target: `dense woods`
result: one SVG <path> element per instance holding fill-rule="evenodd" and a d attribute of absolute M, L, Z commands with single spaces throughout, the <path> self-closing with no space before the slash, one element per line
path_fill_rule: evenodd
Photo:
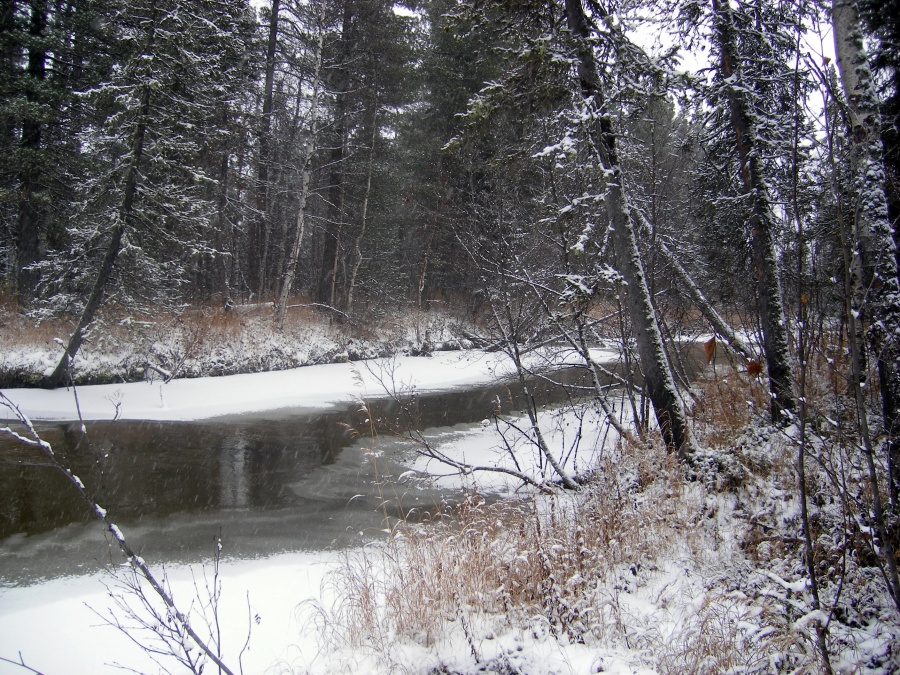
<path fill-rule="evenodd" d="M 274 302 L 278 324 L 292 296 L 344 318 L 445 302 L 491 319 L 504 334 L 522 342 L 554 330 L 581 330 L 597 307 L 621 305 L 653 406 L 672 447 L 689 446 L 663 344 L 694 305 L 726 343 L 736 342 L 730 326 L 738 317 L 760 335 L 775 420 L 796 410 L 789 332 L 800 310 L 867 334 L 859 378 L 872 357 L 885 397 L 885 417 L 897 424 L 897 257 L 890 255 L 897 221 L 896 51 L 888 3 L 657 3 L 643 12 L 626 4 L 336 1 L 311 4 L 277 0 L 260 8 L 247 2 L 59 2 L 6 0 L 2 8 L 2 218 L 0 267 L 8 294 L 35 317 L 72 317 L 74 327 L 66 354 L 74 355 L 103 301 L 126 309 Z M 68 356 L 47 383 L 61 384 Z"/>
<path fill-rule="evenodd" d="M 713 333 L 708 347 L 729 354 L 735 371 L 766 383 L 767 424 L 791 431 L 802 520 L 802 557 L 810 578 L 813 610 L 819 611 L 816 526 L 810 524 L 805 466 L 812 448 L 838 447 L 859 462 L 856 528 L 878 538 L 870 550 L 892 601 L 899 609 L 900 492 L 900 8 L 896 0 L 652 0 L 648 2 L 581 0 L 269 0 L 0 0 L 0 281 L 9 304 L 33 321 L 64 320 L 71 330 L 55 370 L 41 375 L 44 386 L 63 386 L 86 335 L 104 305 L 128 313 L 246 305 L 272 307 L 272 329 L 282 330 L 290 303 L 313 308 L 329 321 L 353 327 L 376 322 L 387 312 L 450 308 L 467 316 L 483 343 L 509 352 L 527 395 L 523 352 L 536 346 L 562 345 L 579 355 L 609 422 L 601 375 L 630 390 L 637 438 L 654 436 L 692 479 L 730 470 L 693 432 L 686 370 L 677 357 L 680 336 Z M 540 433 L 537 407 L 528 410 L 531 431 L 562 486 L 576 490 L 583 482 L 559 466 Z M 615 340 L 628 375 L 618 378 L 593 361 L 591 347 Z M 832 672 L 826 623 L 815 628 L 820 672 Z"/>

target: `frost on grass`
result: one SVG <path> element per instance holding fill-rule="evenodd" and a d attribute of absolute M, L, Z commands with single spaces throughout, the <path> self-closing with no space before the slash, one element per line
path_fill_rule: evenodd
<path fill-rule="evenodd" d="M 841 529 L 847 514 L 829 473 L 852 458 L 820 439 L 816 447 L 816 469 L 809 471 L 823 610 L 814 609 L 804 562 L 793 459 L 798 435 L 769 426 L 765 386 L 753 379 L 733 372 L 697 385 L 693 419 L 710 464 L 705 472 L 683 466 L 657 446 L 617 441 L 603 452 L 590 482 L 582 490 L 549 496 L 527 495 L 492 503 L 473 490 L 457 507 L 448 507 L 426 523 L 397 525 L 386 542 L 348 553 L 326 583 L 327 604 L 306 605 L 304 614 L 322 638 L 322 651 L 309 668 L 310 673 L 342 671 L 382 673 L 549 673 L 644 672 L 662 674 L 820 672 L 815 640 L 817 627 L 828 623 L 830 652 L 837 672 L 870 673 L 898 672 L 894 645 L 898 623 L 864 535 L 854 539 Z M 863 528 L 866 514 L 855 514 Z M 852 485 L 860 476 L 844 475 Z"/>
<path fill-rule="evenodd" d="M 426 339 L 435 351 L 472 347 L 466 336 L 478 332 L 452 316 L 431 311 L 401 320 L 390 317 L 337 325 L 308 310 L 301 315 L 298 308 L 289 311 L 289 321 L 283 331 L 276 330 L 269 306 L 239 306 L 228 313 L 206 309 L 186 310 L 181 314 L 142 320 L 129 316 L 124 319 L 102 318 L 95 323 L 73 366 L 73 377 L 78 384 L 90 384 L 239 374 L 290 369 L 309 365 L 374 358 L 400 352 L 418 353 Z M 0 380 L 11 386 L 35 386 L 54 369 L 63 350 L 59 343 L 69 328 L 64 324 L 38 324 L 0 308 L 0 318 L 9 328 L 0 335 Z"/>

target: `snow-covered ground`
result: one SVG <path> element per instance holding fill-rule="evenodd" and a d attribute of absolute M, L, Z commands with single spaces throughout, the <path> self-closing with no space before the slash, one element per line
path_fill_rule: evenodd
<path fill-rule="evenodd" d="M 11 389 L 4 392 L 26 415 L 36 420 L 75 420 L 80 417 L 86 420 L 130 419 L 137 420 L 194 420 L 283 409 L 325 408 L 354 399 L 386 395 L 377 378 L 391 370 L 398 386 L 414 386 L 422 390 L 472 385 L 491 380 L 498 369 L 509 368 L 500 355 L 468 352 L 442 352 L 431 358 L 403 356 L 371 363 L 363 362 L 317 365 L 280 371 L 252 374 L 175 380 L 165 383 L 159 381 L 87 386 L 49 391 L 37 389 Z"/>
<path fill-rule="evenodd" d="M 513 365 L 503 354 L 469 350 L 436 353 L 429 357 L 400 356 L 360 362 L 317 365 L 274 372 L 174 380 L 167 383 L 159 381 L 86 386 L 48 391 L 40 389 L 8 389 L 3 392 L 32 420 L 110 420 L 115 418 L 137 420 L 196 420 L 277 410 L 324 408 L 357 399 L 386 396 L 385 386 L 401 391 L 421 392 L 480 385 L 513 375 Z M 615 358 L 615 352 L 598 350 L 593 358 L 609 361 Z M 532 356 L 531 366 L 546 364 L 546 354 Z M 11 411 L 2 409 L 0 419 L 14 419 Z M 560 365 L 566 361 L 564 354 L 553 362 Z"/>
<path fill-rule="evenodd" d="M 530 501 L 536 520 L 503 520 L 503 512 L 479 511 L 469 531 L 473 541 L 455 550 L 453 531 L 417 527 L 423 538 L 415 544 L 413 531 L 348 552 L 296 552 L 255 560 L 223 560 L 220 618 L 225 661 L 246 673 L 526 673 L 530 675 L 608 673 L 633 674 L 818 672 L 814 627 L 823 614 L 811 608 L 808 582 L 798 550 L 798 510 L 790 462 L 794 439 L 755 422 L 733 439 L 707 437 L 712 445 L 722 442 L 741 477 L 741 485 L 729 488 L 727 470 L 712 483 L 686 482 L 673 458 L 647 444 L 624 448 L 592 410 L 578 406 L 542 412 L 540 425 L 547 441 L 572 473 L 598 467 L 597 482 L 588 490 Z M 501 356 L 463 352 L 383 361 L 380 365 L 339 364 L 249 376 L 78 388 L 78 398 L 84 419 L 122 418 L 199 419 L 253 411 L 302 408 L 382 393 L 382 382 L 419 391 L 487 382 L 510 371 Z M 144 674 L 161 672 L 134 643 L 98 618 L 116 604 L 103 574 L 59 579 L 27 587 L 0 589 L 0 657 L 24 662 L 43 673 L 94 674 L 121 672 L 114 663 Z M 828 559 L 846 568 L 837 582 L 823 580 L 822 597 L 842 607 L 830 624 L 832 663 L 839 673 L 896 673 L 898 620 L 876 570 L 845 557 L 837 544 Z M 501 436 L 509 429 L 486 420 L 482 425 L 427 431 L 423 439 L 435 450 L 476 465 L 512 466 L 533 477 L 549 476 L 539 453 L 518 435 Z M 455 477 L 430 458 L 411 454 L 405 481 L 436 480 L 443 485 L 507 491 L 519 484 L 507 474 Z M 25 413 L 39 419 L 76 418 L 73 392 L 7 391 Z M 735 397 L 704 413 L 702 398 L 694 412 L 698 426 L 742 405 L 753 409 L 754 382 L 716 380 L 716 392 Z M 210 568 L 173 566 L 166 571 L 176 597 L 184 606 L 197 602 L 197 582 Z M 484 568 L 497 568 L 514 583 L 520 567 L 538 570 L 535 589 L 495 586 L 474 589 Z M 531 606 L 503 608 L 513 592 L 527 597 L 539 591 Z M 415 640 L 420 620 L 439 622 L 438 634 Z M 371 634 L 361 641 L 346 631 L 360 621 Z M 541 529 L 539 539 L 518 541 L 516 532 Z M 420 569 L 417 557 L 452 556 Z M 23 668 L 0 662 L 0 675 L 17 675 Z M 387 598 L 405 610 L 391 614 L 381 602 Z M 375 603 L 366 617 L 366 595 L 370 590 Z M 825 499 L 819 512 L 824 527 L 829 501 Z M 248 626 L 252 628 L 249 648 L 241 654 Z M 509 418 L 514 425 L 528 427 L 525 419 Z"/>
<path fill-rule="evenodd" d="M 327 364 L 277 372 L 157 382 L 83 386 L 73 390 L 10 389 L 2 392 L 33 420 L 114 419 L 195 420 L 266 411 L 324 407 L 362 398 L 385 395 L 385 385 L 401 390 L 421 392 L 489 383 L 513 373 L 512 365 L 502 354 L 466 351 L 437 353 L 430 357 L 396 357 L 368 363 Z M 56 579 L 28 587 L 0 588 L 0 657 L 16 661 L 20 656 L 28 666 L 47 674 L 88 675 L 118 671 L 115 662 L 140 672 L 158 672 L 159 668 L 119 631 L 105 624 L 97 615 L 107 615 L 114 603 L 105 586 L 114 583 L 107 575 L 94 575 Z M 222 562 L 223 600 L 220 612 L 227 662 L 235 664 L 247 632 L 249 611 L 253 619 L 250 646 L 240 659 L 245 673 L 304 671 L 315 662 L 317 669 L 331 670 L 320 657 L 317 636 L 295 610 L 312 599 L 328 604 L 327 589 L 323 598 L 322 579 L 338 563 L 338 552 L 300 552 L 258 560 Z M 431 437 L 436 446 L 474 464 L 508 463 L 508 454 L 499 451 L 495 428 L 486 426 L 462 431 L 444 430 Z M 430 470 L 442 476 L 435 479 L 444 487 L 470 485 L 472 480 L 450 475 L 428 458 L 409 456 L 410 476 L 422 481 Z M 194 580 L 204 569 L 176 566 L 165 569 L 176 596 L 188 605 L 195 596 Z M 503 474 L 489 474 L 482 488 L 496 490 L 515 487 L 518 482 Z M 569 457 L 569 467 L 586 467 L 597 447 Z M 0 662 L 0 675 L 25 672 L 20 667 Z M 562 426 L 576 421 L 559 422 L 560 444 L 568 441 Z M 613 359 L 614 353 L 597 351 L 596 358 Z M 530 455 L 536 475 L 540 474 L 538 457 Z M 12 411 L 2 408 L 6 420 L 13 419 Z M 545 362 L 542 354 L 534 363 Z"/>
<path fill-rule="evenodd" d="M 0 657 L 13 660 L 21 658 L 30 667 L 48 675 L 99 675 L 122 672 L 156 673 L 164 671 L 122 633 L 102 619 L 116 606 L 106 587 L 116 594 L 114 582 L 105 573 L 86 576 L 55 579 L 35 586 L 0 589 Z M 223 562 L 220 572 L 223 583 L 220 617 L 225 661 L 237 665 L 239 653 L 251 628 L 249 648 L 240 660 L 246 673 L 278 672 L 317 651 L 316 636 L 299 623 L 296 614 L 299 605 L 309 599 L 321 597 L 321 583 L 326 573 L 335 563 L 335 553 L 289 553 L 261 560 Z M 202 568 L 172 567 L 167 572 L 175 598 L 187 606 L 195 596 L 194 579 L 204 573 Z M 0 674 L 19 675 L 28 671 L 0 661 Z M 167 667 L 183 673 L 169 661 Z"/>

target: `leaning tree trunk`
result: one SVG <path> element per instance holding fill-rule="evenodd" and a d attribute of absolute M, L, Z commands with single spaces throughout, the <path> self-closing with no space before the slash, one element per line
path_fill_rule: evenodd
<path fill-rule="evenodd" d="M 751 118 L 749 105 L 737 67 L 737 38 L 731 8 L 727 1 L 712 0 L 716 38 L 721 54 L 721 74 L 726 83 L 731 116 L 732 129 L 740 163 L 740 172 L 745 195 L 750 199 L 750 215 L 752 262 L 757 284 L 757 292 L 771 399 L 771 415 L 774 422 L 783 422 L 795 407 L 787 335 L 787 326 L 782 297 L 775 240 L 776 223 L 769 200 L 768 190 L 759 158 L 756 134 Z"/>
<path fill-rule="evenodd" d="M 833 27 L 838 66 L 850 114 L 851 136 L 854 144 L 856 187 L 858 198 L 855 223 L 862 271 L 862 282 L 867 291 L 866 318 L 870 323 L 868 342 L 876 360 L 880 382 L 884 430 L 888 444 L 891 504 L 895 511 L 900 510 L 900 284 L 898 286 L 896 248 L 889 218 L 884 186 L 885 177 L 881 141 L 879 136 L 880 122 L 872 80 L 863 44 L 858 5 L 854 0 L 833 0 Z"/>
<path fill-rule="evenodd" d="M 678 278 L 681 286 L 680 291 L 686 293 L 691 299 L 704 318 L 708 321 L 718 336 L 723 339 L 727 347 L 745 359 L 753 358 L 751 351 L 717 311 L 697 284 L 681 264 L 675 255 L 663 241 L 657 240 L 656 247 L 659 252 Z M 645 235 L 650 233 L 651 228 L 645 217 L 635 208 L 634 213 Z"/>
<path fill-rule="evenodd" d="M 593 109 L 591 136 L 600 165 L 607 178 L 606 208 L 612 232 L 611 236 L 618 267 L 626 283 L 626 304 L 637 342 L 640 362 L 648 395 L 653 405 L 656 418 L 664 441 L 669 450 L 677 452 L 681 458 L 686 459 L 692 454 L 694 445 L 690 434 L 684 409 L 672 376 L 643 269 L 627 198 L 623 188 L 623 173 L 615 150 L 615 138 L 610 117 L 603 111 L 604 95 L 593 51 L 589 41 L 589 31 L 581 0 L 566 0 L 565 4 L 568 26 L 578 43 L 577 64 L 583 100 Z"/>
<path fill-rule="evenodd" d="M 83 341 L 85 329 L 93 322 L 96 312 L 101 305 L 106 288 L 122 246 L 122 239 L 132 220 L 140 166 L 143 153 L 146 128 L 146 120 L 150 105 L 150 85 L 144 85 L 142 89 L 137 123 L 132 138 L 132 145 L 122 201 L 104 257 L 99 268 L 90 294 L 77 325 L 69 340 L 63 355 L 53 372 L 45 381 L 45 386 L 56 387 L 63 385 L 69 372 L 69 368 Z"/>

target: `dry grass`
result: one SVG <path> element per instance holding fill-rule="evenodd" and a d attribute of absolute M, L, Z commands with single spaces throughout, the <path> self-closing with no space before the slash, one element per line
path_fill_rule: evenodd
<path fill-rule="evenodd" d="M 703 598 L 691 620 L 672 634 L 647 641 L 647 648 L 659 654 L 656 670 L 662 675 L 676 675 L 706 673 L 766 672 L 769 657 L 766 641 L 749 639 L 743 631 L 735 629 L 738 624 L 752 625 L 760 619 L 758 610 L 749 608 L 740 594 L 713 593 Z"/>
<path fill-rule="evenodd" d="M 702 446 L 712 448 L 730 446 L 736 437 L 756 418 L 765 412 L 768 402 L 766 386 L 759 378 L 755 378 L 728 365 L 718 365 L 716 371 L 709 371 L 694 382 L 694 389 L 698 394 L 691 412 L 695 433 Z"/>
<path fill-rule="evenodd" d="M 766 640 L 750 649 L 738 624 L 749 617 L 745 602 L 713 594 L 685 615 L 667 614 L 664 585 L 656 598 L 662 618 L 652 619 L 630 609 L 623 598 L 655 580 L 661 565 L 672 559 L 702 560 L 711 544 L 706 535 L 713 526 L 702 485 L 686 485 L 676 460 L 654 444 L 631 448 L 598 471 L 596 480 L 579 493 L 489 504 L 476 493 L 425 525 L 399 525 L 383 545 L 346 554 L 338 570 L 330 578 L 326 595 L 336 598 L 332 608 L 318 607 L 315 620 L 328 650 L 375 653 L 384 668 L 403 670 L 391 657 L 397 642 L 435 648 L 454 633 L 478 665 L 492 657 L 483 653 L 486 638 L 517 631 L 537 631 L 563 644 L 582 643 L 597 646 L 625 645 L 648 656 L 661 673 L 711 673 L 758 665 L 766 660 Z M 680 599 L 671 611 L 683 612 Z"/>
<path fill-rule="evenodd" d="M 245 327 L 248 321 L 270 319 L 273 311 L 267 306 L 240 307 L 227 311 L 220 307 L 189 306 L 178 312 L 167 309 L 160 309 L 154 312 L 130 310 L 116 305 L 104 305 L 98 312 L 96 322 L 110 337 L 126 340 L 153 330 L 163 330 L 169 327 L 183 327 L 188 330 L 204 329 L 211 334 L 235 334 Z M 64 317 L 49 319 L 33 319 L 18 311 L 14 302 L 0 297 L 0 326 L 4 331 L 3 339 L 11 344 L 42 344 L 56 337 L 67 336 L 73 328 L 76 317 Z M 322 322 L 315 311 L 307 308 L 291 308 L 288 314 L 290 325 Z"/>

